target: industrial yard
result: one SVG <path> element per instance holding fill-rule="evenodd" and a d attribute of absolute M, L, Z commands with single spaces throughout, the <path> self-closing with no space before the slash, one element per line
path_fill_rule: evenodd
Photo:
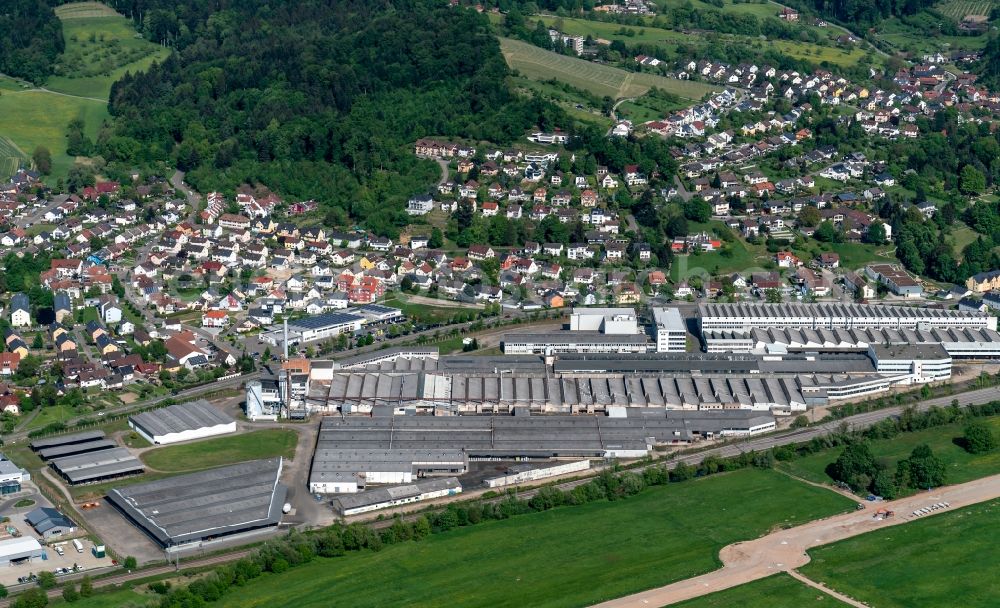
<path fill-rule="evenodd" d="M 324 526 L 337 521 L 362 521 L 493 492 L 594 475 L 613 463 L 627 463 L 732 441 L 748 442 L 788 426 L 798 415 L 944 383 L 971 365 L 992 365 L 992 351 L 979 349 L 980 343 L 1000 342 L 989 319 L 977 314 L 914 313 L 897 307 L 797 306 L 755 309 L 703 306 L 658 310 L 645 315 L 631 309 L 575 309 L 560 332 L 531 334 L 547 344 L 538 352 L 442 355 L 434 346 L 397 346 L 337 359 L 284 357 L 246 385 L 244 396 L 185 401 L 131 415 L 126 424 L 40 438 L 30 444 L 45 487 L 85 498 L 73 505 L 74 534 L 108 544 L 109 554 L 146 564 L 206 555 L 277 536 L 289 528 Z M 41 536 L 40 549 L 12 544 L 10 574 L 21 572 L 22 550 L 35 570 L 60 563 L 51 543 Z M 88 569 L 111 563 L 80 561 Z M 647 346 L 639 353 L 631 347 L 640 341 Z M 691 326 L 700 343 L 690 342 Z M 67 531 L 52 542 L 66 542 Z"/>

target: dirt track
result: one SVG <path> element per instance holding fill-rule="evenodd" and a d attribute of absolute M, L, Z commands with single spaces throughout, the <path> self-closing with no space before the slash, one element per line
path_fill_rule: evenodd
<path fill-rule="evenodd" d="M 878 503 L 878 507 L 894 510 L 897 516 L 888 520 L 878 521 L 873 518 L 876 503 L 870 503 L 867 509 L 812 522 L 786 530 L 775 532 L 755 540 L 732 544 L 723 548 L 719 555 L 724 565 L 722 569 L 665 586 L 599 604 L 596 608 L 644 608 L 664 606 L 729 588 L 803 566 L 809 562 L 808 549 L 893 525 L 903 524 L 920 518 L 912 516 L 912 511 L 941 502 L 948 502 L 950 506 L 947 511 L 1000 497 L 1000 474 L 959 485 L 943 487 L 906 498 Z"/>

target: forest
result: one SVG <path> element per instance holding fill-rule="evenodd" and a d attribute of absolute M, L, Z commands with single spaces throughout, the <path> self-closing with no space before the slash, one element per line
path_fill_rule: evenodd
<path fill-rule="evenodd" d="M 790 4 L 809 9 L 822 16 L 836 20 L 849 26 L 860 26 L 869 27 L 876 24 L 879 20 L 894 17 L 903 17 L 915 14 L 934 5 L 939 0 L 877 0 L 873 1 L 859 0 L 800 0 Z"/>
<path fill-rule="evenodd" d="M 114 124 L 100 133 L 93 149 L 113 166 L 178 167 L 200 191 L 229 190 L 242 183 L 263 183 L 288 197 L 320 200 L 338 219 L 346 216 L 379 234 L 394 236 L 405 223 L 404 200 L 434 182 L 439 170 L 432 162 L 414 159 L 411 143 L 419 137 L 440 136 L 506 144 L 522 136 L 528 128 L 573 127 L 562 109 L 543 101 L 516 97 L 505 84 L 508 70 L 486 17 L 469 10 L 452 9 L 431 0 L 254 0 L 222 4 L 204 1 L 130 0 L 111 4 L 128 15 L 140 16 L 146 36 L 173 46 L 176 51 L 163 63 L 142 74 L 127 75 L 112 87 L 110 105 Z"/>
<path fill-rule="evenodd" d="M 0 72 L 41 84 L 52 73 L 53 65 L 59 54 L 63 52 L 64 46 L 61 23 L 50 6 L 43 0 L 3 0 L 0 20 Z"/>

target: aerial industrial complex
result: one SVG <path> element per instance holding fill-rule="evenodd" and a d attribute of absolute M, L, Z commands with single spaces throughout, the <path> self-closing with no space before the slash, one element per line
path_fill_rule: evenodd
<path fill-rule="evenodd" d="M 107 492 L 108 513 L 135 528 L 135 537 L 159 551 L 180 552 L 212 546 L 217 539 L 240 543 L 278 529 L 288 517 L 316 522 L 314 502 L 299 515 L 297 491 L 313 496 L 328 516 L 348 518 L 480 490 L 499 489 L 558 477 L 586 475 L 610 461 L 636 459 L 702 442 L 754 436 L 777 429 L 782 421 L 815 408 L 952 379 L 956 366 L 1000 360 L 1000 339 L 995 318 L 984 313 L 903 306 L 848 304 L 693 304 L 637 310 L 630 308 L 578 308 L 570 312 L 563 327 L 536 332 L 515 330 L 501 337 L 501 353 L 441 355 L 436 347 L 413 345 L 384 348 L 337 359 L 299 358 L 288 347 L 398 319 L 398 310 L 373 304 L 360 310 L 312 316 L 269 331 L 262 339 L 285 347 L 285 358 L 246 381 L 244 407 L 248 422 L 239 423 L 221 407 L 200 399 L 130 415 L 128 426 L 156 447 L 237 433 L 258 421 L 309 420 L 319 426 L 312 456 L 285 468 L 280 457 L 123 484 Z M 144 462 L 116 436 L 94 431 L 35 440 L 30 447 L 67 486 L 83 486 L 146 473 Z M 55 517 L 39 522 L 38 537 L 64 534 L 69 524 Z M 12 561 L 37 559 L 34 545 L 12 543 L 8 549 Z M 1 483 L 21 483 L 22 470 L 0 466 Z"/>

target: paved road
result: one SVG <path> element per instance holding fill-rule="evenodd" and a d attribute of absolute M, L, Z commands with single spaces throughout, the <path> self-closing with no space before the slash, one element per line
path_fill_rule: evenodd
<path fill-rule="evenodd" d="M 807 549 L 827 544 L 890 526 L 904 524 L 920 518 L 911 512 L 942 502 L 950 503 L 947 511 L 1000 497 L 1000 474 L 954 486 L 947 486 L 906 498 L 878 503 L 879 507 L 895 511 L 896 517 L 884 520 L 875 519 L 871 508 L 815 521 L 789 529 L 776 532 L 754 540 L 728 545 L 721 550 L 720 558 L 724 565 L 721 569 L 659 588 L 598 604 L 598 608 L 647 608 L 651 606 L 664 606 L 757 580 L 784 571 L 791 571 L 810 562 Z M 852 599 L 849 604 L 856 606 L 866 606 Z"/>
<path fill-rule="evenodd" d="M 37 223 L 44 222 L 44 215 L 49 211 L 57 207 L 68 199 L 68 195 L 58 195 L 47 201 L 40 207 L 31 207 L 23 216 L 16 218 L 15 225 L 20 228 L 24 229 Z"/>

